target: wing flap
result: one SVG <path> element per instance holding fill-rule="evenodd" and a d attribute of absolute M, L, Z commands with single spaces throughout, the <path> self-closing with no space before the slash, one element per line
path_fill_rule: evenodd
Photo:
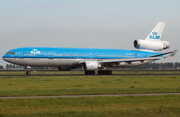
<path fill-rule="evenodd" d="M 152 60 L 158 60 L 163 58 L 165 57 L 155 57 L 151 58 L 153 57 L 149 57 L 147 58 L 138 58 L 124 59 L 115 59 L 111 60 L 113 59 L 109 60 L 102 60 L 98 62 L 103 63 L 111 63 L 124 62 L 130 62 L 139 61 Z"/>
<path fill-rule="evenodd" d="M 123 59 L 115 59 L 101 60 L 89 60 L 92 61 L 96 61 L 100 63 L 112 63 L 125 62 L 130 62 L 139 61 L 152 60 L 158 60 L 166 57 L 149 57 L 147 58 L 137 58 Z M 77 63 L 82 64 L 87 61 L 90 61 L 88 60 L 81 60 Z"/>

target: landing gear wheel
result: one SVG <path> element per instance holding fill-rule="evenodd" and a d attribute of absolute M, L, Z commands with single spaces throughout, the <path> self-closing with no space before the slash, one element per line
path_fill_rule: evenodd
<path fill-rule="evenodd" d="M 108 74 L 111 75 L 112 75 L 112 70 L 108 70 Z"/>
<path fill-rule="evenodd" d="M 90 74 L 90 71 L 85 71 L 86 76 L 87 75 Z"/>
<path fill-rule="evenodd" d="M 92 73 L 94 76 L 95 72 L 96 71 L 91 71 L 91 75 Z"/>
<path fill-rule="evenodd" d="M 102 70 L 100 70 L 99 69 L 98 74 L 102 74 Z"/>
<path fill-rule="evenodd" d="M 30 71 L 26 71 L 26 74 L 29 75 L 30 75 Z"/>
<path fill-rule="evenodd" d="M 112 75 L 112 70 L 99 70 L 98 73 L 99 75 L 103 74 L 104 75 Z"/>
<path fill-rule="evenodd" d="M 85 71 L 85 74 L 88 75 L 94 75 L 95 73 L 95 71 Z"/>

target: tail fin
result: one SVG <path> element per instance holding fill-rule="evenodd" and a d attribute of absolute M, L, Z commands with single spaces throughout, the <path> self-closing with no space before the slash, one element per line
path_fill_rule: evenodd
<path fill-rule="evenodd" d="M 145 40 L 152 41 L 157 41 L 155 42 L 160 41 L 162 33 L 164 29 L 166 22 L 159 22 L 156 26 L 146 38 Z"/>

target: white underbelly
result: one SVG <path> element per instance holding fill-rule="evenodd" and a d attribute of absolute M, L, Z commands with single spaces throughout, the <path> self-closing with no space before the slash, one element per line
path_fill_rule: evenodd
<path fill-rule="evenodd" d="M 34 67 L 32 66 L 37 67 L 35 66 L 40 67 L 60 67 L 58 66 L 65 67 L 69 67 L 76 66 L 78 65 L 78 61 L 81 59 L 57 59 L 41 58 L 7 58 L 6 61 L 11 63 L 20 65 L 25 66 L 30 66 Z"/>

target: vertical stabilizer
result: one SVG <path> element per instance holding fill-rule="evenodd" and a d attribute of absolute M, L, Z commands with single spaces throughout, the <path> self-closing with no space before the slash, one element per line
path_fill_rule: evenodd
<path fill-rule="evenodd" d="M 145 40 L 152 41 L 160 41 L 162 33 L 164 29 L 166 22 L 159 22 L 156 26 L 146 38 Z"/>
<path fill-rule="evenodd" d="M 168 41 L 162 41 L 160 40 L 162 35 L 162 33 L 164 29 L 166 23 L 164 22 L 159 22 L 151 32 L 146 38 L 145 40 L 139 39 L 134 41 L 134 47 L 138 49 L 150 50 L 157 51 L 162 51 L 162 50 L 170 48 L 170 45 Z"/>

